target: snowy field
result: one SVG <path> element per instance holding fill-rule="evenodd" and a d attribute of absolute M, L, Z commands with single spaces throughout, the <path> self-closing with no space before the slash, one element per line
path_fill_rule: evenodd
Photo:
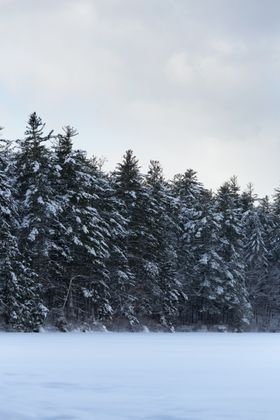
<path fill-rule="evenodd" d="M 145 334 L 78 333 L 66 334 L 53 333 L 37 334 L 2 334 L 0 336 L 0 388 L 0 420 L 29 419 L 62 420 L 70 419 L 125 420 L 143 419 L 168 420 L 211 420 L 215 419 L 228 420 L 280 420 L 280 334 L 218 334 L 211 333 Z"/>

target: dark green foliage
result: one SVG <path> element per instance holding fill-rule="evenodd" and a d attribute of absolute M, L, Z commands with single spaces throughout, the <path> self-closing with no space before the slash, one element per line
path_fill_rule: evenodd
<path fill-rule="evenodd" d="M 29 262 L 25 260 L 18 247 L 18 239 L 20 235 L 20 221 L 17 204 L 15 200 L 15 191 L 11 181 L 13 171 L 12 164 L 13 157 L 5 147 L 1 147 L 0 152 L 0 256 L 0 277 L 1 281 L 0 288 L 0 298 L 1 316 L 6 328 L 21 331 L 38 331 L 44 320 L 47 311 L 43 304 L 41 294 L 41 288 L 36 273 L 30 269 Z"/>
<path fill-rule="evenodd" d="M 38 331 L 44 323 L 54 325 L 63 332 L 78 325 L 88 329 L 103 324 L 110 328 L 142 329 L 144 325 L 171 330 L 185 324 L 227 324 L 231 329 L 240 330 L 251 322 L 268 329 L 272 325 L 280 327 L 280 194 L 277 189 L 272 205 L 267 198 L 258 199 L 251 186 L 241 194 L 235 176 L 222 185 L 215 194 L 208 190 L 198 181 L 196 173 L 191 169 L 175 176 L 172 182 L 165 181 L 160 163 L 151 160 L 147 175 L 143 175 L 132 151 L 128 150 L 112 174 L 106 174 L 95 157 L 89 158 L 84 151 L 72 147 L 78 132 L 70 126 L 64 127 L 62 133 L 56 136 L 51 132 L 45 136 L 45 125 L 35 112 L 29 119 L 24 139 L 18 141 L 16 150 L 12 149 L 9 142 L 3 142 L 0 154 L 0 315 L 3 328 L 19 331 Z"/>
<path fill-rule="evenodd" d="M 57 285 L 60 300 L 64 302 L 65 316 L 72 319 L 88 320 L 103 319 L 110 316 L 112 311 L 108 283 L 110 277 L 105 263 L 109 257 L 107 238 L 109 230 L 107 223 L 100 213 L 102 189 L 102 181 L 98 175 L 95 167 L 82 151 L 72 151 L 72 140 L 77 132 L 69 126 L 64 129 L 64 133 L 58 136 L 58 142 L 55 148 L 55 153 L 58 171 L 57 188 L 57 201 L 61 203 L 60 226 L 64 229 L 57 237 L 57 241 L 61 241 L 60 247 L 63 251 L 61 259 L 64 270 L 61 280 L 61 286 Z M 71 281 L 71 290 L 68 289 Z M 66 303 L 65 300 L 68 292 L 68 297 Z"/>
<path fill-rule="evenodd" d="M 151 161 L 148 173 L 146 177 L 146 185 L 148 190 L 149 202 L 149 212 L 146 210 L 148 227 L 149 231 L 153 233 L 154 239 L 152 243 L 151 256 L 151 261 L 156 268 L 153 281 L 153 315 L 165 326 L 170 328 L 178 318 L 180 304 L 186 301 L 186 296 L 184 295 L 181 283 L 176 275 L 177 265 L 176 234 L 175 236 L 176 225 L 172 209 L 172 197 L 170 189 L 168 185 L 164 180 L 161 165 L 156 161 Z"/>

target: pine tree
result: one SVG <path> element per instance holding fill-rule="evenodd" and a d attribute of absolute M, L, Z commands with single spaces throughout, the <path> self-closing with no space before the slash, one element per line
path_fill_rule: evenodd
<path fill-rule="evenodd" d="M 216 210 L 221 218 L 220 238 L 221 244 L 220 254 L 227 266 L 226 276 L 225 281 L 223 286 L 224 290 L 226 304 L 225 309 L 225 318 L 226 322 L 235 327 L 240 328 L 249 323 L 249 318 L 251 315 L 251 307 L 248 300 L 248 294 L 245 283 L 245 265 L 243 247 L 244 247 L 242 231 L 242 211 L 238 185 L 235 176 L 230 181 L 223 184 L 218 191 L 216 198 Z"/>
<path fill-rule="evenodd" d="M 245 215 L 245 247 L 246 269 L 246 282 L 250 301 L 254 310 L 255 319 L 257 319 L 258 315 L 263 315 L 267 304 L 267 297 L 268 256 L 268 250 L 266 246 L 266 233 L 265 231 L 266 223 L 263 219 L 262 209 L 259 207 L 253 209 Z"/>
<path fill-rule="evenodd" d="M 127 321 L 132 326 L 139 324 L 136 316 L 134 307 L 135 299 L 133 295 L 134 282 L 134 278 L 129 266 L 127 251 L 128 222 L 123 215 L 124 211 L 124 205 L 121 200 L 117 197 L 113 178 L 106 175 L 98 165 L 96 158 L 92 158 L 92 170 L 98 182 L 98 192 L 99 200 L 97 204 L 99 213 L 107 226 L 105 239 L 108 247 L 108 257 L 106 260 L 106 267 L 108 271 L 110 292 L 110 300 L 112 307 L 112 324 L 121 326 L 123 321 Z"/>
<path fill-rule="evenodd" d="M 280 263 L 279 265 L 280 257 L 280 190 L 276 188 L 272 203 L 271 205 L 267 197 L 260 202 L 260 209 L 262 229 L 266 251 L 266 276 L 263 276 L 263 279 L 258 290 L 257 301 L 258 299 L 257 315 L 260 315 L 265 328 L 274 328 L 275 324 L 278 329 L 279 325 L 280 303 Z"/>
<path fill-rule="evenodd" d="M 131 150 L 128 150 L 124 156 L 122 163 L 119 164 L 114 174 L 117 197 L 122 201 L 124 210 L 123 216 L 127 221 L 127 228 L 128 232 L 126 244 L 129 267 L 135 280 L 134 294 L 135 298 L 135 310 L 137 317 L 143 322 L 153 316 L 153 302 L 156 291 L 156 278 L 158 274 L 159 267 L 154 260 L 154 249 L 156 245 L 156 239 L 149 225 L 149 216 L 152 210 L 150 204 L 148 189 L 144 184 L 143 178 L 136 158 Z"/>
<path fill-rule="evenodd" d="M 184 301 L 185 297 L 182 291 L 182 287 L 176 275 L 177 265 L 176 240 L 175 229 L 176 231 L 175 222 L 172 212 L 172 198 L 170 190 L 168 186 L 164 181 L 162 169 L 158 161 L 151 161 L 148 173 L 146 179 L 146 184 L 148 189 L 149 203 L 149 212 L 147 215 L 149 231 L 152 232 L 154 238 L 153 245 L 152 256 L 154 265 L 157 269 L 153 284 L 153 316 L 158 318 L 161 324 L 169 328 L 173 325 L 174 321 L 177 321 L 180 304 Z"/>
<path fill-rule="evenodd" d="M 192 322 L 200 321 L 204 323 L 211 324 L 219 323 L 223 322 L 223 313 L 225 306 L 225 296 L 224 285 L 227 274 L 227 266 L 221 255 L 220 248 L 220 215 L 215 212 L 214 201 L 211 193 L 205 191 L 202 199 L 201 196 L 199 207 L 195 213 L 196 217 L 191 219 L 187 226 L 187 235 L 191 248 L 193 267 L 191 273 L 189 288 L 190 302 L 192 314 Z"/>
<path fill-rule="evenodd" d="M 92 321 L 110 318 L 112 311 L 110 302 L 109 281 L 109 274 L 106 268 L 106 261 L 109 255 L 106 237 L 109 229 L 98 210 L 100 201 L 98 180 L 91 164 L 84 152 L 72 150 L 72 139 L 78 133 L 72 128 L 67 126 L 59 137 L 56 149 L 57 163 L 60 179 L 58 189 L 60 197 L 59 201 L 63 203 L 63 210 L 61 216 L 61 223 L 65 230 L 64 239 L 64 263 L 66 268 L 64 276 L 64 302 L 63 306 L 69 319 L 91 320 Z"/>
<path fill-rule="evenodd" d="M 54 186 L 54 180 L 55 174 L 51 154 L 45 144 L 52 137 L 52 132 L 45 136 L 44 131 L 45 125 L 37 114 L 33 112 L 29 119 L 25 134 L 25 138 L 18 142 L 19 148 L 16 154 L 15 165 L 16 176 L 15 183 L 20 212 L 19 248 L 25 259 L 38 277 L 38 281 L 43 287 L 44 296 L 47 306 L 51 305 L 53 297 L 53 279 L 57 276 L 56 261 L 52 257 L 55 247 L 55 243 L 56 227 L 58 223 L 58 216 L 61 211 L 61 207 L 57 201 Z"/>
<path fill-rule="evenodd" d="M 1 252 L 0 273 L 1 282 L 0 291 L 0 297 L 1 315 L 7 329 L 23 331 L 38 331 L 43 323 L 47 312 L 41 300 L 41 291 L 36 274 L 30 269 L 19 250 L 18 245 L 19 222 L 17 205 L 14 188 L 11 181 L 13 172 L 11 168 L 14 159 L 4 143 L 0 150 L 0 248 Z"/>
<path fill-rule="evenodd" d="M 175 218 L 177 226 L 175 230 L 177 234 L 177 250 L 178 258 L 177 275 L 179 280 L 182 284 L 184 293 L 188 299 L 181 308 L 181 322 L 190 323 L 195 320 L 199 320 L 198 314 L 200 309 L 197 305 L 197 301 L 194 284 L 197 280 L 195 269 L 197 261 L 197 238 L 195 232 L 197 228 L 197 224 L 201 217 L 201 203 L 204 193 L 204 188 L 197 178 L 196 172 L 190 169 L 183 174 L 176 175 L 172 183 L 172 190 L 175 201 Z"/>

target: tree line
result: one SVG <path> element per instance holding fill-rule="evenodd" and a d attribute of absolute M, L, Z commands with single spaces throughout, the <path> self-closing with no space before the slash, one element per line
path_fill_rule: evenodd
<path fill-rule="evenodd" d="M 190 169 L 168 181 L 164 179 L 159 161 L 151 161 L 147 174 L 142 174 L 137 159 L 129 149 L 112 173 L 105 173 L 97 157 L 88 157 L 85 152 L 73 149 L 73 139 L 78 132 L 70 126 L 65 126 L 60 134 L 45 133 L 45 124 L 34 112 L 29 118 L 24 137 L 16 141 L 2 140 L 0 154 L 0 318 L 3 329 L 19 331 L 38 331 L 42 325 L 51 325 L 61 330 L 82 326 L 88 329 L 99 323 L 113 329 L 140 330 L 144 325 L 169 330 L 189 325 L 226 325 L 235 331 L 252 326 L 267 329 L 280 324 L 280 190 L 276 190 L 272 202 L 267 197 L 259 199 L 254 193 L 251 185 L 241 192 L 235 177 L 226 182 L 214 193 L 200 183 L 195 172 Z"/>

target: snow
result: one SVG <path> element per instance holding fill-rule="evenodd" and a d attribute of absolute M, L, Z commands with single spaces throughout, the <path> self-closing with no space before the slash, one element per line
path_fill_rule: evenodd
<path fill-rule="evenodd" d="M 89 233 L 88 228 L 84 225 L 83 224 L 82 229 L 85 234 Z"/>
<path fill-rule="evenodd" d="M 224 291 L 223 287 L 219 286 L 216 288 L 216 291 L 217 295 L 221 295 L 225 292 Z"/>
<path fill-rule="evenodd" d="M 95 333 L 81 333 L 9 334 L 1 333 L 0 338 L 1 343 L 0 350 L 0 418 L 7 420 L 32 419 L 57 420 L 67 419 L 88 420 L 224 420 L 278 420 L 280 416 L 279 393 L 280 361 L 280 334 L 180 333 L 171 334 Z"/>
<path fill-rule="evenodd" d="M 203 254 L 200 260 L 200 263 L 204 265 L 207 265 L 208 263 L 208 258 L 207 254 Z"/>
<path fill-rule="evenodd" d="M 30 232 L 28 236 L 28 240 L 33 242 L 34 240 L 35 242 L 36 236 L 37 236 L 39 232 L 37 228 L 33 228 L 31 232 Z"/>
<path fill-rule="evenodd" d="M 40 163 L 36 161 L 34 161 L 33 164 L 33 170 L 35 173 L 39 171 L 40 169 Z"/>

